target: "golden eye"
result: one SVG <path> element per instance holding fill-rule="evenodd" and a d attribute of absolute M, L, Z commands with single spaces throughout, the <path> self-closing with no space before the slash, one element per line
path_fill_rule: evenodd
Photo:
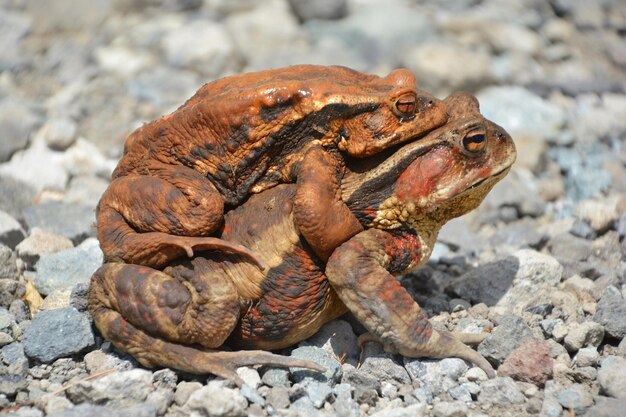
<path fill-rule="evenodd" d="M 477 153 L 481 151 L 485 148 L 486 144 L 486 137 L 484 131 L 474 131 L 467 134 L 463 139 L 463 145 L 466 150 L 471 153 Z"/>
<path fill-rule="evenodd" d="M 416 110 L 417 104 L 417 99 L 414 93 L 409 93 L 399 97 L 395 102 L 395 108 L 401 117 L 410 117 L 414 116 Z"/>

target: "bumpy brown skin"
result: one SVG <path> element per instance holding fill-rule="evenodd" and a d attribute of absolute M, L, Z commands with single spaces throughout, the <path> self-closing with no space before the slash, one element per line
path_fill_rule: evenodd
<path fill-rule="evenodd" d="M 442 102 L 416 88 L 414 76 L 406 69 L 395 70 L 385 77 L 363 74 L 344 67 L 302 65 L 228 77 L 207 84 L 175 112 L 143 126 L 132 133 L 126 141 L 124 154 L 113 174 L 113 180 L 100 201 L 97 211 L 98 236 L 106 260 L 139 264 L 158 268 L 185 254 L 191 257 L 195 250 L 216 249 L 255 256 L 244 247 L 209 236 L 219 231 L 225 209 L 237 206 L 251 195 L 281 183 L 297 183 L 301 190 L 296 202 L 296 224 L 306 224 L 303 233 L 317 252 L 327 258 L 331 246 L 324 238 L 328 209 L 308 197 L 312 188 L 326 184 L 338 222 L 345 220 L 347 208 L 340 202 L 336 179 L 342 172 L 342 156 L 367 157 L 397 144 L 412 140 L 447 122 L 447 112 Z M 333 224 L 345 233 L 331 241 L 345 240 L 362 229 L 353 222 Z M 303 159 L 310 169 L 319 171 L 318 177 L 300 176 L 299 171 Z M 312 217 L 321 219 L 323 224 L 313 225 Z"/>
<path fill-rule="evenodd" d="M 477 102 L 471 96 L 459 94 L 445 99 L 455 117 L 447 125 L 389 155 L 365 161 L 349 161 L 340 190 L 341 196 L 364 229 L 334 250 L 327 262 L 318 257 L 303 237 L 294 221 L 298 185 L 281 185 L 252 197 L 244 204 L 226 215 L 222 238 L 245 246 L 256 252 L 267 267 L 263 272 L 240 256 L 217 252 L 174 263 L 161 272 L 150 268 L 116 263 L 106 264 L 95 273 L 90 290 L 89 303 L 96 324 L 105 337 L 147 366 L 161 365 L 198 373 L 213 373 L 240 382 L 233 369 L 243 364 L 263 363 L 290 366 L 293 359 L 258 351 L 221 352 L 211 350 L 225 343 L 234 348 L 271 349 L 285 347 L 311 336 L 325 323 L 349 309 L 388 350 L 412 357 L 460 357 L 476 363 L 493 377 L 493 369 L 482 357 L 449 333 L 433 329 L 425 314 L 393 276 L 424 263 L 429 257 L 439 229 L 447 221 L 476 207 L 496 182 L 506 175 L 516 156 L 512 139 L 498 126 L 484 119 L 478 112 Z"/>

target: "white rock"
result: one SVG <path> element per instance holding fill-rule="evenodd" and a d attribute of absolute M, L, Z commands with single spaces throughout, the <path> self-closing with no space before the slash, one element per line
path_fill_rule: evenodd
<path fill-rule="evenodd" d="M 248 404 L 246 398 L 237 390 L 224 387 L 220 382 L 213 380 L 203 387 L 193 392 L 185 404 L 184 409 L 189 412 L 214 417 L 242 417 L 246 415 L 245 410 Z"/>
<path fill-rule="evenodd" d="M 5 175 L 10 176 L 31 185 L 35 190 L 40 191 L 45 188 L 49 188 L 63 190 L 68 182 L 69 175 L 63 164 L 65 157 L 64 153 L 51 150 L 47 147 L 43 141 L 36 141 L 31 147 L 24 151 L 16 152 L 8 163 L 0 164 L 0 175 Z"/>

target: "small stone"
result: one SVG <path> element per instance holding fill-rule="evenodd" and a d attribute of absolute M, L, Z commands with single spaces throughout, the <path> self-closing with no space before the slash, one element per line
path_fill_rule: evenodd
<path fill-rule="evenodd" d="M 578 220 L 574 222 L 574 223 L 569 231 L 569 233 L 577 237 L 589 240 L 596 238 L 596 234 L 592 227 L 585 221 Z"/>
<path fill-rule="evenodd" d="M 488 403 L 496 405 L 517 404 L 521 404 L 525 402 L 525 398 L 523 394 L 515 383 L 511 377 L 497 377 L 483 382 L 481 386 L 481 391 L 477 399 L 482 403 Z"/>
<path fill-rule="evenodd" d="M 78 204 L 69 204 L 55 201 L 51 201 L 28 207 L 23 212 L 26 223 L 29 228 L 39 227 L 68 238 L 77 244 L 91 236 L 95 236 L 95 231 L 93 225 L 95 222 L 95 214 L 92 207 Z"/>
<path fill-rule="evenodd" d="M 564 234 L 559 234 L 551 238 L 547 245 L 552 255 L 560 259 L 568 259 L 578 261 L 582 261 L 587 260 L 593 251 L 591 242 L 582 238 L 574 236 L 568 233 L 562 233 Z"/>
<path fill-rule="evenodd" d="M 311 378 L 323 382 L 327 382 L 332 385 L 340 381 L 342 376 L 342 370 L 341 365 L 336 359 L 332 357 L 324 350 L 320 348 L 309 346 L 303 346 L 295 349 L 291 352 L 291 356 L 300 359 L 310 360 L 317 363 L 327 369 L 322 375 L 318 372 L 301 368 L 289 368 L 294 382 L 301 382 L 307 378 Z"/>
<path fill-rule="evenodd" d="M 381 383 L 381 395 L 388 398 L 392 399 L 397 398 L 398 394 L 398 388 L 393 384 L 389 382 L 385 381 Z"/>
<path fill-rule="evenodd" d="M 239 367 L 236 371 L 237 375 L 243 380 L 245 384 L 249 385 L 251 388 L 256 389 L 261 385 L 261 379 L 258 372 L 254 369 L 249 367 Z"/>
<path fill-rule="evenodd" d="M 531 383 L 543 388 L 546 381 L 552 377 L 553 367 L 553 361 L 548 343 L 542 340 L 531 339 L 527 339 L 507 357 L 498 369 L 498 376 L 509 376 L 516 380 Z"/>
<path fill-rule="evenodd" d="M 47 395 L 42 398 L 44 406 L 44 410 L 48 415 L 56 413 L 61 413 L 73 407 L 74 406 L 67 398 L 59 396 L 53 395 Z"/>
<path fill-rule="evenodd" d="M 5 308 L 10 307 L 16 301 L 21 301 L 20 299 L 25 293 L 25 286 L 23 282 L 12 279 L 0 279 L 0 307 Z"/>
<path fill-rule="evenodd" d="M 385 381 L 397 384 L 407 384 L 411 382 L 411 379 L 405 368 L 394 361 L 391 355 L 384 353 L 380 344 L 376 343 L 368 343 L 365 347 L 365 357 L 359 369 L 360 371 L 372 376 L 382 383 Z"/>
<path fill-rule="evenodd" d="M 242 417 L 246 416 L 245 410 L 248 405 L 247 401 L 243 395 L 237 390 L 225 387 L 220 383 L 214 380 L 203 387 L 193 392 L 183 407 L 184 411 L 201 415 L 205 415 L 219 417 Z"/>
<path fill-rule="evenodd" d="M 39 117 L 27 106 L 20 100 L 6 98 L 0 101 L 0 132 L 2 132 L 2 139 L 0 142 L 0 163 L 8 161 L 15 152 L 26 147 L 30 139 L 30 135 L 39 121 Z"/>
<path fill-rule="evenodd" d="M 17 265 L 16 260 L 15 252 L 10 248 L 6 245 L 0 244 L 0 279 L 16 280 L 19 278 Z"/>
<path fill-rule="evenodd" d="M 599 358 L 599 354 L 596 347 L 587 347 L 579 349 L 574 359 L 574 364 L 579 367 L 597 366 Z"/>
<path fill-rule="evenodd" d="M 285 369 L 279 368 L 267 368 L 263 374 L 262 378 L 262 382 L 266 385 L 273 387 L 281 386 L 284 387 L 289 387 L 291 384 L 289 380 L 289 371 Z"/>
<path fill-rule="evenodd" d="M 360 404 L 367 404 L 374 406 L 378 400 L 378 390 L 380 389 L 381 385 L 380 381 L 376 378 L 360 369 L 356 369 L 353 367 L 348 367 L 345 372 L 342 381 L 343 384 L 348 384 L 354 388 L 354 399 Z"/>
<path fill-rule="evenodd" d="M 166 368 L 155 371 L 153 374 L 153 382 L 156 388 L 160 388 L 168 390 L 174 390 L 177 384 L 178 380 L 178 376 L 174 370 L 167 368 Z"/>
<path fill-rule="evenodd" d="M 268 406 L 270 406 L 276 410 L 286 409 L 290 406 L 289 392 L 287 388 L 282 386 L 277 386 L 270 389 L 267 394 L 266 398 Z"/>
<path fill-rule="evenodd" d="M 17 245 L 16 250 L 19 257 L 26 263 L 29 268 L 33 268 L 39 259 L 41 255 L 54 253 L 73 248 L 73 244 L 71 240 L 66 237 L 44 230 L 38 227 L 34 227 L 30 232 L 29 236 Z"/>
<path fill-rule="evenodd" d="M 443 402 L 436 403 L 433 408 L 433 417 L 463 417 L 467 416 L 468 408 L 464 401 L 459 401 L 449 402 L 441 401 Z"/>
<path fill-rule="evenodd" d="M 610 398 L 598 396 L 593 399 L 595 399 L 595 405 L 588 408 L 585 414 L 585 417 L 613 417 L 618 416 L 622 414 L 626 408 L 626 400 Z"/>
<path fill-rule="evenodd" d="M 478 352 L 493 364 L 497 366 L 512 352 L 521 345 L 524 339 L 532 338 L 532 333 L 530 329 L 519 316 L 507 315 L 499 319 L 496 327 L 478 347 Z"/>
<path fill-rule="evenodd" d="M 203 387 L 201 383 L 194 381 L 193 382 L 181 381 L 177 386 L 174 396 L 174 401 L 177 405 L 182 406 L 186 403 L 191 395 L 196 391 Z"/>
<path fill-rule="evenodd" d="M 309 398 L 315 407 L 319 409 L 323 406 L 326 401 L 330 398 L 332 394 L 332 390 L 327 384 L 312 380 L 308 380 L 303 382 L 303 385 L 306 393 Z"/>
<path fill-rule="evenodd" d="M 57 190 L 63 190 L 68 182 L 69 175 L 66 169 L 63 165 L 64 154 L 50 149 L 42 142 L 36 142 L 24 151 L 14 154 L 10 161 L 4 164 L 0 164 L 0 175 L 9 176 L 16 180 L 24 183 L 36 192 L 46 189 Z M 58 217 L 58 213 L 65 213 L 61 211 L 48 212 L 48 216 L 53 216 Z M 22 214 L 26 219 L 26 213 L 30 210 L 27 206 Z M 32 224 L 27 223 L 28 228 L 32 228 Z"/>
<path fill-rule="evenodd" d="M 173 400 L 174 395 L 172 390 L 163 388 L 157 388 L 156 390 L 148 394 L 146 398 L 145 403 L 151 406 L 156 410 L 156 414 L 160 416 L 165 414 Z"/>
<path fill-rule="evenodd" d="M 384 409 L 374 413 L 369 416 L 371 417 L 421 417 L 426 416 L 426 406 L 423 404 L 413 404 L 406 407 L 401 407 L 390 409 Z"/>
<path fill-rule="evenodd" d="M 466 372 L 465 377 L 466 377 L 468 381 L 484 381 L 488 379 L 487 375 L 486 375 L 485 371 L 480 368 L 476 367 L 472 367 Z"/>
<path fill-rule="evenodd" d="M 67 118 L 54 118 L 47 121 L 42 128 L 41 131 L 43 138 L 46 143 L 51 149 L 58 150 L 64 150 L 70 147 L 74 142 L 76 138 L 77 127 L 75 122 Z"/>
<path fill-rule="evenodd" d="M 22 210 L 26 207 L 31 205 L 36 193 L 35 189 L 26 183 L 12 176 L 0 174 L 0 195 L 12 196 L 9 198 L 0 199 L 0 210 L 4 211 L 19 221 L 23 220 Z"/>
<path fill-rule="evenodd" d="M 526 311 L 532 314 L 536 314 L 545 317 L 551 313 L 553 309 L 553 305 L 549 303 L 544 303 L 534 306 L 530 307 L 525 310 Z"/>
<path fill-rule="evenodd" d="M 135 403 L 144 401 L 147 397 L 155 389 L 152 385 L 152 373 L 143 369 L 132 369 L 132 370 L 121 372 L 117 372 L 92 380 L 80 380 L 73 384 L 67 391 L 69 398 L 76 403 L 85 402 L 117 404 L 121 406 L 128 406 Z"/>
<path fill-rule="evenodd" d="M 357 337 L 354 333 L 350 324 L 343 320 L 334 320 L 324 325 L 314 336 L 300 343 L 300 346 L 315 346 L 323 349 L 330 354 L 340 358 L 342 357 L 349 361 L 357 362 L 360 352 L 357 341 Z"/>
<path fill-rule="evenodd" d="M 452 388 L 448 389 L 448 393 L 450 394 L 453 399 L 465 402 L 472 402 L 472 395 L 468 386 L 464 383 Z"/>
<path fill-rule="evenodd" d="M 569 352 L 576 352 L 581 348 L 591 346 L 596 347 L 600 345 L 604 337 L 604 329 L 602 325 L 592 321 L 579 323 L 573 323 L 564 340 L 564 345 Z"/>
<path fill-rule="evenodd" d="M 24 337 L 24 345 L 27 356 L 48 364 L 58 358 L 77 354 L 94 345 L 95 341 L 90 322 L 86 315 L 72 308 L 64 308 L 55 310 L 44 311 L 36 315 L 30 326 L 26 330 Z"/>
<path fill-rule="evenodd" d="M 69 307 L 70 301 L 71 289 L 65 289 L 63 290 L 55 290 L 50 293 L 44 300 L 40 307 L 40 310 L 52 310 L 60 308 Z"/>
<path fill-rule="evenodd" d="M 43 295 L 47 295 L 56 289 L 71 289 L 78 284 L 88 284 L 94 272 L 101 266 L 103 259 L 103 254 L 96 239 L 91 238 L 85 241 L 75 248 L 51 254 L 42 255 L 36 266 L 37 270 L 37 274 L 33 283 L 39 292 Z"/>
<path fill-rule="evenodd" d="M 88 372 L 92 375 L 112 369 L 123 371 L 130 370 L 132 367 L 132 363 L 128 360 L 119 357 L 112 353 L 107 353 L 99 349 L 87 353 L 84 357 L 85 366 Z"/>
<path fill-rule="evenodd" d="M 602 360 L 600 368 L 598 372 L 598 382 L 600 383 L 601 391 L 611 397 L 626 400 L 626 378 L 623 377 L 626 375 L 626 359 L 616 356 L 607 356 Z"/>
<path fill-rule="evenodd" d="M 626 309 L 626 301 L 622 296 L 617 288 L 609 286 L 605 291 L 598 303 L 596 313 L 593 317 L 594 321 L 601 324 L 604 328 L 606 333 L 612 337 L 619 339 L 626 337 Z"/>
<path fill-rule="evenodd" d="M 72 290 L 70 296 L 70 305 L 78 310 L 82 312 L 87 311 L 88 304 L 88 300 L 89 284 L 85 283 L 78 283 Z"/>
<path fill-rule="evenodd" d="M 18 391 L 24 390 L 28 385 L 28 381 L 24 377 L 20 375 L 7 373 L 8 374 L 0 374 L 0 394 L 3 394 L 7 396 L 12 397 L 16 395 Z"/>
<path fill-rule="evenodd" d="M 559 392 L 557 398 L 562 407 L 566 409 L 573 409 L 576 414 L 582 414 L 586 408 L 590 407 L 593 403 L 593 398 L 588 388 L 581 384 L 573 384 L 569 387 Z"/>
<path fill-rule="evenodd" d="M 293 11 L 300 21 L 305 21 L 313 19 L 319 19 L 332 20 L 344 18 L 348 13 L 348 5 L 346 0 L 319 0 L 314 2 L 305 0 L 289 0 L 289 3 Z"/>
<path fill-rule="evenodd" d="M 0 211 L 0 243 L 5 245 L 12 249 L 14 249 L 25 237 L 25 233 L 18 221 L 4 211 Z"/>
<path fill-rule="evenodd" d="M 265 399 L 260 395 L 258 391 L 247 384 L 245 384 L 240 388 L 240 392 L 251 404 L 257 404 L 261 406 L 265 406 Z"/>

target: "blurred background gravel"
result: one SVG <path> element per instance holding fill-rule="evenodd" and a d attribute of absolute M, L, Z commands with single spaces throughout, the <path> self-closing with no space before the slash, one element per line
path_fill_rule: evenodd
<path fill-rule="evenodd" d="M 0 411 L 0 416 L 56 416 L 349 416 L 619 416 L 626 410 L 626 93 L 626 3 L 622 0 L 386 0 L 267 0 L 0 0 Z M 120 155 L 126 136 L 139 125 L 175 109 L 207 81 L 233 73 L 301 63 L 338 64 L 382 75 L 401 65 L 415 71 L 419 87 L 442 97 L 460 88 L 478 95 L 484 115 L 505 127 L 515 139 L 519 157 L 514 169 L 477 211 L 446 226 L 429 265 L 403 278 L 403 284 L 440 326 L 463 331 L 494 329 L 478 350 L 499 369 L 499 377 L 486 382 L 484 373 L 460 360 L 409 360 L 386 354 L 374 345 L 367 346 L 365 362 L 357 369 L 356 335 L 363 330 L 349 317 L 329 323 L 317 336 L 284 353 L 323 362 L 330 373 L 316 380 L 293 371 L 241 369 L 248 386 L 241 390 L 211 377 L 196 378 L 166 370 L 146 371 L 101 339 L 84 308 L 89 276 L 103 260 L 93 230 L 95 206 Z M 23 299 L 29 280 L 43 297 L 42 312 L 32 318 Z"/>

